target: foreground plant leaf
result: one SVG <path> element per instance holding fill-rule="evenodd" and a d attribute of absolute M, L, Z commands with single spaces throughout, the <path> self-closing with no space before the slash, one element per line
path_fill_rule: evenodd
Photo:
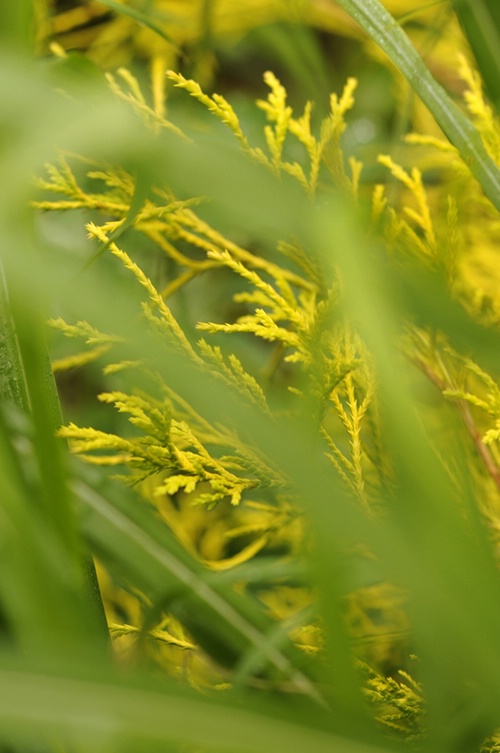
<path fill-rule="evenodd" d="M 145 13 L 131 6 L 115 0 L 99 0 L 100 4 L 104 5 L 119 14 L 127 16 L 141 25 L 146 27 L 161 37 L 165 41 L 174 48 L 177 54 L 182 54 L 170 35 L 163 30 L 159 25 L 152 20 L 152 14 Z"/>
<path fill-rule="evenodd" d="M 77 668 L 61 673 L 29 670 L 18 663 L 10 662 L 0 667 L 0 738 L 31 742 L 58 738 L 70 746 L 74 745 L 83 753 L 99 750 L 156 751 L 191 749 L 232 753 L 302 753 L 306 751 L 326 753 L 385 753 L 396 748 L 376 745 L 365 739 L 356 740 L 342 732 L 342 722 L 338 721 L 338 731 L 333 731 L 326 718 L 321 721 L 310 714 L 307 707 L 295 708 L 292 701 L 288 712 L 270 699 L 265 705 L 257 705 L 249 699 L 244 705 L 232 703 L 229 699 L 204 696 L 172 684 L 161 684 L 145 678 L 127 679 L 91 670 L 84 673 Z"/>

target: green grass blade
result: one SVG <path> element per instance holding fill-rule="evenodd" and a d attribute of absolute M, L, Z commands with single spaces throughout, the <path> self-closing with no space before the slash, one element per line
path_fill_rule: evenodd
<path fill-rule="evenodd" d="M 100 620 L 101 638 L 105 636 L 105 622 L 99 593 L 91 585 L 94 580 L 93 562 L 82 562 L 82 547 L 67 481 L 62 444 L 55 438 L 55 431 L 61 422 L 60 407 L 46 348 L 41 320 L 35 309 L 36 291 L 22 299 L 21 306 L 16 307 L 16 291 L 8 291 L 3 266 L 0 266 L 0 319 L 2 326 L 0 345 L 1 380 L 0 400 L 5 416 L 0 423 L 2 470 L 0 498 L 3 515 L 8 517 L 11 523 L 5 545 L 4 567 L 11 570 L 12 577 L 4 580 L 1 591 L 14 631 L 13 639 L 25 645 L 25 650 L 39 644 L 45 649 L 56 641 L 63 647 L 67 641 L 73 645 L 79 626 L 86 625 L 86 633 L 90 638 Z M 14 444 L 20 439 L 26 445 L 27 437 L 16 437 L 14 415 L 17 422 L 33 432 L 31 453 L 21 452 Z M 50 557 L 41 545 L 42 541 L 53 550 Z M 38 624 L 35 637 L 31 626 L 32 619 Z M 36 592 L 29 596 L 34 583 L 38 583 Z M 54 562 L 58 562 L 58 571 L 54 572 Z M 86 616 L 81 611 L 86 601 Z M 71 608 L 67 610 L 65 604 L 69 601 Z"/>
<path fill-rule="evenodd" d="M 299 711 L 292 697 L 288 703 L 290 711 L 278 711 L 270 697 L 265 706 L 255 706 L 249 698 L 243 706 L 184 690 L 177 685 L 155 684 L 151 681 L 119 679 L 111 675 L 98 677 L 73 675 L 59 675 L 26 669 L 12 664 L 0 667 L 0 734 L 8 734 L 10 740 L 36 742 L 58 735 L 81 753 L 93 753 L 97 748 L 104 753 L 118 750 L 136 753 L 140 751 L 199 750 L 221 753 L 303 753 L 308 750 L 317 753 L 384 753 L 395 749 L 393 745 L 380 747 L 353 739 L 346 735 L 332 733 L 308 723 L 308 711 L 303 708 Z"/>
<path fill-rule="evenodd" d="M 387 515 L 384 521 L 384 534 L 394 532 L 393 543 L 378 553 L 381 561 L 393 572 L 393 578 L 407 588 L 414 641 L 420 661 L 419 670 L 426 689 L 430 717 L 429 734 L 437 749 L 446 749 L 453 739 L 481 733 L 486 737 L 496 722 L 495 698 L 500 691 L 500 686 L 495 667 L 500 660 L 500 579 L 486 531 L 479 519 L 475 500 L 468 498 L 467 489 L 456 489 L 435 452 L 417 417 L 417 401 L 410 387 L 411 374 L 395 347 L 406 314 L 385 274 L 385 266 L 376 262 L 384 253 L 370 245 L 359 231 L 359 216 L 343 201 L 334 201 L 325 215 L 322 236 L 336 237 L 336 258 L 345 281 L 348 313 L 358 322 L 362 334 L 376 362 L 387 447 L 393 462 L 396 479 L 395 491 L 387 501 Z M 456 704 L 478 708 L 474 721 L 456 716 Z"/>
<path fill-rule="evenodd" d="M 28 397 L 24 377 L 22 362 L 14 324 L 10 310 L 8 289 L 3 266 L 0 261 L 0 399 L 17 406 L 25 413 L 28 409 Z"/>
<path fill-rule="evenodd" d="M 485 193 L 496 208 L 500 211 L 500 171 L 486 151 L 479 134 L 472 124 L 455 105 L 443 87 L 438 84 L 418 54 L 404 31 L 379 0 L 338 0 L 339 5 L 356 20 L 363 29 L 382 49 L 406 78 L 416 93 L 428 108 L 452 144 L 457 148 L 466 164 L 482 186 Z"/>
<path fill-rule="evenodd" d="M 64 447 L 61 441 L 56 438 L 56 431 L 62 423 L 62 418 L 57 393 L 44 338 L 43 323 L 40 314 L 33 309 L 33 295 L 28 306 L 23 295 L 23 300 L 15 302 L 15 321 L 34 431 L 34 449 L 37 456 L 37 464 L 41 477 L 41 487 L 40 501 L 47 521 L 52 525 L 69 552 L 79 558 L 78 545 L 78 538 L 74 513 L 71 508 L 64 457 Z M 13 301 L 18 297 L 14 294 Z"/>
<path fill-rule="evenodd" d="M 472 49 L 489 97 L 496 107 L 497 111 L 500 112 L 500 5 L 498 0 L 452 0 L 455 11 Z"/>
<path fill-rule="evenodd" d="M 20 0 L 14 3 L 6 2 L 0 4 L 0 40 L 5 47 L 9 46 L 13 49 L 20 50 L 30 55 L 33 51 L 34 31 L 34 0 Z"/>
<path fill-rule="evenodd" d="M 67 548 L 61 541 L 47 517 L 43 515 L 41 505 L 37 505 L 40 490 L 36 482 L 34 455 L 25 448 L 29 440 L 16 428 L 20 421 L 14 421 L 13 412 L 1 411 L 0 416 L 0 493 L 2 529 L 0 537 L 2 549 L 2 577 L 0 581 L 0 597 L 11 631 L 10 639 L 29 656 L 51 652 L 55 655 L 71 656 L 75 652 L 87 655 L 102 648 L 101 634 L 94 619 L 94 613 L 82 596 L 81 583 L 81 572 Z"/>
<path fill-rule="evenodd" d="M 152 31 L 157 34 L 165 41 L 174 48 L 177 54 L 183 54 L 171 37 L 156 23 L 152 19 L 151 15 L 143 12 L 123 3 L 112 0 L 99 0 L 99 3 L 109 8 L 119 14 L 127 16 L 136 22 L 148 28 Z"/>
<path fill-rule="evenodd" d="M 83 526 L 89 540 L 112 570 L 118 568 L 121 575 L 126 574 L 130 582 L 150 595 L 158 610 L 167 609 L 177 616 L 214 657 L 223 664 L 234 664 L 249 645 L 259 650 L 266 661 L 290 679 L 301 692 L 317 697 L 317 693 L 310 680 L 295 667 L 287 654 L 274 647 L 266 638 L 268 623 L 259 609 L 248 600 L 238 596 L 221 578 L 222 586 L 218 586 L 216 577 L 193 559 L 147 509 L 136 500 L 127 500 L 126 491 L 122 491 L 110 502 L 110 494 L 103 495 L 82 481 L 77 481 L 74 486 L 83 508 Z"/>
<path fill-rule="evenodd" d="M 253 32 L 260 49 L 268 50 L 279 65 L 283 66 L 294 78 L 300 91 L 309 99 L 314 100 L 316 106 L 321 110 L 328 99 L 330 83 L 324 60 L 321 53 L 318 40 L 312 29 L 304 25 L 278 22 L 270 25 L 264 25 Z"/>

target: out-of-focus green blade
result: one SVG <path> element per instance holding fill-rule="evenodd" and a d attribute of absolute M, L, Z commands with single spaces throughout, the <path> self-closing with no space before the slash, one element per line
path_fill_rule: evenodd
<path fill-rule="evenodd" d="M 237 594 L 222 578 L 219 586 L 216 575 L 208 573 L 202 565 L 191 557 L 151 512 L 136 499 L 128 499 L 127 491 L 103 494 L 79 480 L 74 487 L 82 505 L 84 530 L 94 548 L 112 571 L 116 570 L 136 587 L 149 594 L 154 604 L 176 615 L 213 658 L 223 665 L 235 665 L 248 646 L 259 650 L 266 661 L 292 682 L 298 690 L 314 697 L 318 694 L 309 679 L 293 664 L 288 655 L 295 652 L 277 650 L 265 637 L 271 623 L 254 603 Z"/>
<path fill-rule="evenodd" d="M 63 445 L 56 437 L 56 431 L 62 423 L 62 417 L 45 341 L 42 313 L 36 310 L 36 291 L 32 291 L 28 305 L 24 296 L 22 301 L 18 300 L 15 291 L 11 297 L 11 306 L 14 312 L 14 320 L 19 348 L 22 360 L 22 372 L 27 391 L 34 433 L 33 443 L 40 475 L 40 498 L 38 502 L 46 518 L 58 533 L 68 550 L 78 557 L 76 524 L 70 502 L 63 456 Z"/>
<path fill-rule="evenodd" d="M 394 533 L 392 545 L 384 552 L 378 552 L 382 562 L 393 571 L 393 577 L 407 588 L 416 649 L 421 661 L 419 668 L 426 689 L 429 708 L 429 730 L 433 744 L 442 749 L 451 748 L 470 735 L 486 736 L 495 722 L 497 712 L 492 698 L 500 691 L 495 665 L 500 659 L 500 581 L 491 546 L 477 517 L 476 502 L 468 498 L 467 489 L 457 491 L 416 416 L 417 401 L 411 390 L 408 368 L 396 350 L 396 341 L 406 314 L 384 273 L 385 267 L 376 263 L 378 256 L 359 231 L 359 218 L 350 206 L 338 198 L 325 214 L 322 237 L 335 239 L 330 248 L 342 271 L 349 314 L 355 319 L 376 363 L 386 444 L 395 471 L 395 488 L 388 502 L 383 534 Z M 457 715 L 457 707 L 475 708 L 475 719 Z"/>
<path fill-rule="evenodd" d="M 102 643 L 93 608 L 88 605 L 82 591 L 82 576 L 78 560 L 56 533 L 49 516 L 42 514 L 42 508 L 36 495 L 40 494 L 33 456 L 23 448 L 28 440 L 16 431 L 16 423 L 22 423 L 18 414 L 12 409 L 7 412 L 4 405 L 0 417 L 0 518 L 2 522 L 0 537 L 2 553 L 2 577 L 0 581 L 0 599 L 11 630 L 10 639 L 24 654 L 31 656 L 47 652 L 68 657 L 75 651 L 87 655 L 101 649 Z"/>
<path fill-rule="evenodd" d="M 152 14 L 145 13 L 129 5 L 115 0 L 97 0 L 100 4 L 104 5 L 117 13 L 127 16 L 157 34 L 165 41 L 174 48 L 177 53 L 181 55 L 181 52 L 169 34 L 162 29 L 152 18 Z"/>
<path fill-rule="evenodd" d="M 84 553 L 83 541 L 78 530 L 72 495 L 68 485 L 67 466 L 63 443 L 56 437 L 56 432 L 62 423 L 62 414 L 45 340 L 43 316 L 37 305 L 37 291 L 32 289 L 29 296 L 23 295 L 20 301 L 15 289 L 10 297 L 10 313 L 17 332 L 14 341 L 17 345 L 16 352 L 22 361 L 16 365 L 15 375 L 26 391 L 29 406 L 17 401 L 12 403 L 23 411 L 32 431 L 33 458 L 20 457 L 19 462 L 26 465 L 25 474 L 29 476 L 29 463 L 34 462 L 37 470 L 37 481 L 32 488 L 24 488 L 27 504 L 26 513 L 29 518 L 31 507 L 35 516 L 39 512 L 45 524 L 57 540 L 57 545 L 63 549 L 67 560 L 64 566 L 70 576 L 67 586 L 75 589 L 75 597 L 81 598 L 81 608 L 86 610 L 85 620 L 91 625 L 90 631 L 104 641 L 107 637 L 106 625 L 93 563 L 89 556 Z M 49 580 L 58 581 L 52 576 L 46 575 Z M 10 402 L 10 395 L 1 395 L 5 398 Z"/>
<path fill-rule="evenodd" d="M 294 78 L 300 88 L 301 96 L 311 99 L 321 111 L 328 99 L 330 83 L 324 59 L 319 48 L 318 40 L 312 29 L 304 25 L 288 23 L 276 23 L 269 25 L 264 25 L 253 31 L 253 36 L 257 41 L 259 48 L 270 51 Z"/>
<path fill-rule="evenodd" d="M 91 571 L 84 560 L 63 459 L 63 446 L 54 436 L 61 421 L 60 408 L 45 344 L 40 288 L 33 274 L 33 267 L 39 260 L 35 248 L 31 213 L 28 205 L 30 167 L 23 177 L 23 160 L 29 151 L 29 123 L 37 122 L 32 108 L 43 107 L 44 93 L 26 78 L 22 93 L 15 84 L 17 74 L 26 75 L 26 63 L 6 56 L 4 60 L 17 61 L 8 67 L 13 80 L 2 89 L 4 96 L 1 125 L 8 140 L 8 148 L 1 152 L 2 174 L 0 189 L 2 208 L 2 237 L 0 246 L 3 284 L 1 297 L 2 343 L 2 401 L 16 407 L 29 426 L 29 438 L 16 435 L 8 424 L 3 424 L 3 489 L 0 495 L 0 505 L 10 524 L 6 529 L 4 572 L 10 574 L 1 581 L 2 596 L 18 639 L 25 649 L 61 645 L 61 650 L 70 645 L 85 652 L 94 642 L 102 644 L 105 635 L 103 619 L 90 592 Z M 29 285 L 21 293 L 14 279 L 20 273 Z"/>
<path fill-rule="evenodd" d="M 305 710 L 299 711 L 295 700 L 291 696 L 286 707 L 279 710 L 271 696 L 265 704 L 258 705 L 249 698 L 245 704 L 231 704 L 222 691 L 218 698 L 181 688 L 178 684 L 160 684 L 150 679 L 132 679 L 89 672 L 85 675 L 75 670 L 72 675 L 29 670 L 11 662 L 0 667 L 0 737 L 7 734 L 9 739 L 39 743 L 44 739 L 53 740 L 55 735 L 82 753 L 94 753 L 97 748 L 104 753 L 119 750 L 129 753 L 192 750 L 222 753 L 303 753 L 308 750 L 317 753 L 386 753 L 395 749 L 394 745 L 380 746 L 358 741 L 348 736 L 329 732 L 319 725 L 315 729 Z"/>
<path fill-rule="evenodd" d="M 500 110 L 500 3 L 496 0 L 452 0 L 455 11 L 472 49 L 489 97 L 499 112 Z"/>
<path fill-rule="evenodd" d="M 25 383 L 21 358 L 15 328 L 10 309 L 9 295 L 3 267 L 0 263 L 0 362 L 2 366 L 0 370 L 0 399 L 16 405 L 24 411 L 28 411 L 28 397 Z"/>
<path fill-rule="evenodd" d="M 16 2 L 4 2 L 0 3 L 0 41 L 4 47 L 23 51 L 29 54 L 33 51 L 33 42 L 34 0 L 19 0 Z"/>

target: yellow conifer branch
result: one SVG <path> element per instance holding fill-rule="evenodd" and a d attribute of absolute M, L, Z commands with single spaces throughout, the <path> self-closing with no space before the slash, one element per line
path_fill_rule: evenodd
<path fill-rule="evenodd" d="M 146 291 L 154 309 L 160 314 L 161 320 L 174 338 L 188 355 L 197 362 L 200 360 L 187 339 L 183 331 L 151 281 L 144 273 L 136 263 L 131 260 L 129 256 L 112 241 L 110 242 L 104 231 L 93 223 L 88 223 L 87 228 L 90 237 L 94 237 L 101 241 L 104 245 L 108 245 L 110 250 L 136 278 L 141 285 Z M 151 314 L 150 320 L 155 317 Z"/>

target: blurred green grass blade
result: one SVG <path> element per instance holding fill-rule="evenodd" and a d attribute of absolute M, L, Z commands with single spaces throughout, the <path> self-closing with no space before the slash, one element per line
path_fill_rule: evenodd
<path fill-rule="evenodd" d="M 34 448 L 37 458 L 37 465 L 40 475 L 40 502 L 47 522 L 52 525 L 70 554 L 78 561 L 80 554 L 75 515 L 71 507 L 62 442 L 56 438 L 56 431 L 62 423 L 59 401 L 46 346 L 44 335 L 44 327 L 41 314 L 35 310 L 36 291 L 32 291 L 28 305 L 24 296 L 16 301 L 16 293 L 12 297 L 12 306 L 15 312 L 14 318 L 21 355 L 24 377 L 30 405 L 30 411 L 34 432 Z"/>
<path fill-rule="evenodd" d="M 289 637 L 291 632 L 305 625 L 312 624 L 317 617 L 317 612 L 316 607 L 309 607 L 302 610 L 297 614 L 283 621 L 277 623 L 271 624 L 270 629 L 266 636 L 266 644 L 270 644 L 278 648 L 285 646 L 289 643 Z M 263 654 L 262 647 L 253 645 L 246 650 L 241 656 L 236 667 L 232 678 L 232 682 L 236 688 L 245 685 L 245 680 L 265 669 L 267 662 L 265 655 Z"/>
<path fill-rule="evenodd" d="M 335 255 L 345 280 L 348 312 L 357 322 L 376 363 L 387 447 L 393 462 L 397 485 L 388 504 L 384 525 L 385 533 L 393 529 L 395 545 L 378 554 L 394 574 L 394 579 L 408 589 L 410 614 L 416 650 L 421 660 L 420 668 L 429 704 L 431 738 L 443 742 L 447 734 L 468 734 L 476 721 L 485 738 L 496 718 L 495 700 L 500 690 L 497 668 L 500 657 L 500 580 L 485 530 L 479 522 L 475 501 L 466 499 L 466 490 L 456 490 L 428 440 L 416 415 L 416 402 L 409 387 L 411 382 L 405 374 L 405 365 L 395 346 L 400 325 L 404 320 L 404 310 L 397 306 L 389 283 L 375 261 L 377 257 L 360 232 L 359 216 L 338 197 L 325 216 L 322 234 L 336 238 Z M 477 702 L 482 710 L 475 721 L 455 716 L 457 703 L 466 708 Z M 471 682 L 476 690 L 471 694 Z"/>
<path fill-rule="evenodd" d="M 319 42 L 312 29 L 305 25 L 279 22 L 274 24 L 264 25 L 254 30 L 253 34 L 259 47 L 268 50 L 276 57 L 279 64 L 293 76 L 300 89 L 301 97 L 313 100 L 316 108 L 322 113 L 329 95 L 330 85 L 324 59 L 319 48 Z"/>
<path fill-rule="evenodd" d="M 9 302 L 9 295 L 3 266 L 0 259 L 0 400 L 16 405 L 26 413 L 28 409 L 28 397 L 25 383 L 21 356 Z"/>
<path fill-rule="evenodd" d="M 213 19 L 216 0 L 202 0 L 199 13 L 200 19 L 201 41 L 201 45 L 209 49 L 213 41 Z"/>
<path fill-rule="evenodd" d="M 57 389 L 47 349 L 42 318 L 39 312 L 32 310 L 33 298 L 30 306 L 23 305 L 21 317 L 19 310 L 16 319 L 31 410 L 30 415 L 34 431 L 33 444 L 40 476 L 38 505 L 43 509 L 45 522 L 53 529 L 58 540 L 67 553 L 68 563 L 75 571 L 75 584 L 88 627 L 88 634 L 102 647 L 108 642 L 107 625 L 93 561 L 85 546 L 78 527 L 73 496 L 69 486 L 67 451 L 60 439 L 56 438 L 56 430 L 62 425 L 62 416 Z"/>
<path fill-rule="evenodd" d="M 238 595 L 223 581 L 219 587 L 216 577 L 190 556 L 158 520 L 135 500 L 127 500 L 126 490 L 114 495 L 113 504 L 109 498 L 110 494 L 103 495 L 79 480 L 74 486 L 84 508 L 83 523 L 88 538 L 112 571 L 119 565 L 120 569 L 134 585 L 150 594 L 153 602 L 175 614 L 208 651 L 223 664 L 234 664 L 249 645 L 257 647 L 268 663 L 290 678 L 300 691 L 316 697 L 317 693 L 310 680 L 297 669 L 286 654 L 276 648 L 267 640 L 265 631 L 268 621 L 252 602 Z"/>
<path fill-rule="evenodd" d="M 12 641 L 28 655 L 50 652 L 70 655 L 75 651 L 87 654 L 97 651 L 102 644 L 97 640 L 99 633 L 95 628 L 94 616 L 88 609 L 81 592 L 81 575 L 74 560 L 36 504 L 37 486 L 30 457 L 18 451 L 19 438 L 2 412 L 0 416 L 0 493 L 2 530 L 0 536 L 2 555 L 2 577 L 0 581 L 0 596 L 13 632 Z"/>
<path fill-rule="evenodd" d="M 85 85 L 89 90 L 107 92 L 106 83 L 102 70 L 86 56 L 82 53 L 75 51 L 69 51 L 62 57 L 43 58 L 43 69 L 47 74 L 48 81 L 52 82 L 54 90 L 68 90 L 77 87 L 83 88 Z"/>
<path fill-rule="evenodd" d="M 37 292 L 33 291 L 16 306 L 16 289 L 8 291 L 3 266 L 0 261 L 0 321 L 2 325 L 0 351 L 2 379 L 0 397 L 0 409 L 11 422 L 17 421 L 32 431 L 32 455 L 18 451 L 14 444 L 15 430 L 2 416 L 0 450 L 4 485 L 0 498 L 2 513 L 10 518 L 12 526 L 4 550 L 4 568 L 12 568 L 12 574 L 0 590 L 7 606 L 14 629 L 13 639 L 29 646 L 25 628 L 32 637 L 31 620 L 35 619 L 38 625 L 34 645 L 52 645 L 55 635 L 62 646 L 77 634 L 79 626 L 86 625 L 86 634 L 97 635 L 99 622 L 103 639 L 105 625 L 99 594 L 92 587 L 93 563 L 82 561 L 82 545 L 77 530 L 75 513 L 72 506 L 62 454 L 63 447 L 54 434 L 61 421 L 60 405 L 45 344 L 42 321 L 36 306 Z M 70 617 L 64 602 L 67 596 L 75 615 Z M 40 541 L 51 542 L 51 555 L 40 545 Z M 36 594 L 30 600 L 30 589 L 37 583 Z M 86 600 L 86 615 L 82 616 L 81 608 Z M 53 565 L 58 561 L 59 572 L 53 573 Z M 42 601 L 38 609 L 34 603 L 37 599 Z"/>
<path fill-rule="evenodd" d="M 31 581 L 42 601 L 45 587 L 47 591 L 45 616 L 40 625 L 48 623 L 46 632 L 41 626 L 38 638 L 52 642 L 49 627 L 53 620 L 53 635 L 59 635 L 55 593 L 61 601 L 61 621 L 66 612 L 65 601 L 72 604 L 73 618 L 64 617 L 68 626 L 68 641 L 71 632 L 81 640 L 83 650 L 94 642 L 101 648 L 107 636 L 93 579 L 91 563 L 83 561 L 83 546 L 77 530 L 71 496 L 67 488 L 63 446 L 53 435 L 61 421 L 60 408 L 45 343 L 42 316 L 44 291 L 33 271 L 40 259 L 37 252 L 28 203 L 32 193 L 33 164 L 38 164 L 53 136 L 57 130 L 41 135 L 40 112 L 65 120 L 64 110 L 71 121 L 72 106 L 53 93 L 38 69 L 32 68 L 28 61 L 4 54 L 1 67 L 3 100 L 1 126 L 6 137 L 0 156 L 2 168 L 0 181 L 2 226 L 1 250 L 3 267 L 8 286 L 8 295 L 3 294 L 4 316 L 10 317 L 10 328 L 4 328 L 15 356 L 2 362 L 2 370 L 23 385 L 21 398 L 14 391 L 10 395 L 25 412 L 29 409 L 34 432 L 32 457 L 17 456 L 17 480 L 1 497 L 0 504 L 7 510 L 13 496 L 19 501 L 9 514 L 17 510 L 13 531 L 19 552 L 13 544 L 13 560 L 21 558 L 13 570 L 21 576 L 23 572 L 22 550 L 26 549 Z M 31 518 L 41 522 L 39 528 L 40 541 L 36 542 L 36 533 L 31 531 Z M 16 284 L 18 274 L 27 282 L 21 294 Z M 15 578 L 4 584 L 15 596 Z M 28 633 L 33 627 L 28 619 L 25 624 Z M 20 582 L 18 592 L 28 594 Z M 15 604 L 23 606 L 16 596 Z M 30 583 L 26 574 L 25 585 Z"/>
<path fill-rule="evenodd" d="M 489 98 L 496 108 L 497 112 L 500 112 L 500 3 L 496 0 L 452 0 L 453 6 L 462 27 L 466 35 L 474 55 Z"/>
<path fill-rule="evenodd" d="M 379 0 L 337 0 L 338 4 L 345 10 L 382 49 L 406 78 L 416 93 L 428 108 L 451 143 L 457 148 L 468 167 L 482 186 L 485 193 L 496 208 L 500 211 L 500 170 L 488 155 L 478 132 L 469 120 L 456 106 L 442 86 L 438 84 L 418 54 L 404 31 Z"/>
<path fill-rule="evenodd" d="M 4 47 L 10 47 L 18 52 L 22 51 L 30 56 L 33 52 L 34 30 L 34 6 L 36 2 L 40 3 L 40 0 L 16 0 L 16 2 L 0 2 L 0 41 Z"/>
<path fill-rule="evenodd" d="M 307 568 L 306 561 L 295 554 L 294 557 L 285 559 L 279 556 L 264 556 L 252 559 L 242 564 L 214 573 L 214 576 L 219 584 L 244 582 L 253 586 L 264 584 L 277 583 L 288 585 L 305 585 L 307 581 Z M 207 583 L 211 583 L 211 576 L 206 576 Z"/>
<path fill-rule="evenodd" d="M 213 30 L 214 12 L 216 0 L 202 0 L 199 7 L 198 14 L 199 18 L 198 22 L 200 31 L 199 38 L 194 51 L 194 57 L 202 63 L 204 55 L 213 56 L 214 35 Z M 196 70 L 196 61 L 195 68 Z"/>
<path fill-rule="evenodd" d="M 386 269 L 386 278 L 395 300 L 399 301 L 409 321 L 422 328 L 437 329 L 445 335 L 449 343 L 459 352 L 467 354 L 486 369 L 494 373 L 498 370 L 498 353 L 500 349 L 500 334 L 497 329 L 483 325 L 472 318 L 458 301 L 450 297 L 448 284 L 443 274 L 438 271 L 424 268 L 419 264 L 408 261 L 391 270 Z"/>
<path fill-rule="evenodd" d="M 28 288 L 20 296 L 15 284 L 10 285 L 12 274 L 12 259 L 5 255 L 4 264 L 1 259 L 3 290 L 0 302 L 2 306 L 1 317 L 5 324 L 3 348 L 7 360 L 2 362 L 2 371 L 7 372 L 8 384 L 13 386 L 11 391 L 0 396 L 10 401 L 27 417 L 32 433 L 33 458 L 19 456 L 19 492 L 27 502 L 24 524 L 28 525 L 31 505 L 35 516 L 39 513 L 45 527 L 51 531 L 58 546 L 66 552 L 64 567 L 71 575 L 67 584 L 68 589 L 75 589 L 87 609 L 86 621 L 93 625 L 91 632 L 100 633 L 101 645 L 107 635 L 102 604 L 95 586 L 94 564 L 84 554 L 83 543 L 79 535 L 73 503 L 68 485 L 63 443 L 56 438 L 56 431 L 62 423 L 60 404 L 45 341 L 45 330 L 38 289 L 32 280 Z M 17 254 L 14 263 L 16 274 L 22 267 L 29 281 L 34 249 L 30 212 L 28 206 L 19 206 L 13 217 L 9 217 L 4 226 L 16 239 Z M 34 475 L 31 486 L 22 479 L 23 471 L 25 476 Z"/>
<path fill-rule="evenodd" d="M 110 234 L 107 243 L 101 245 L 92 255 L 82 268 L 80 273 L 84 272 L 93 263 L 103 254 L 112 242 L 116 243 L 123 234 L 132 227 L 137 216 L 149 195 L 151 190 L 151 171 L 145 168 L 143 164 L 139 162 L 136 168 L 132 173 L 134 180 L 134 192 L 131 200 L 129 209 L 123 221 L 115 231 Z M 129 167 L 133 167 L 132 163 Z"/>
<path fill-rule="evenodd" d="M 152 14 L 143 12 L 131 6 L 116 0 L 98 0 L 99 3 L 109 8 L 119 14 L 127 16 L 141 25 L 146 27 L 158 35 L 174 49 L 177 54 L 182 55 L 182 53 L 170 35 L 161 28 L 153 19 Z"/>
<path fill-rule="evenodd" d="M 316 753 L 387 753 L 397 747 L 392 744 L 380 747 L 342 735 L 329 732 L 310 719 L 307 708 L 298 707 L 292 696 L 285 707 L 279 708 L 272 697 L 259 706 L 248 697 L 245 704 L 235 704 L 223 696 L 218 699 L 181 688 L 178 684 L 157 683 L 150 679 L 125 680 L 123 676 L 82 674 L 77 672 L 60 674 L 29 670 L 13 662 L 0 664 L 0 732 L 17 741 L 36 742 L 59 735 L 69 747 L 83 753 L 122 751 L 126 753 L 201 750 L 216 753 L 302 753 L 309 751 Z"/>

